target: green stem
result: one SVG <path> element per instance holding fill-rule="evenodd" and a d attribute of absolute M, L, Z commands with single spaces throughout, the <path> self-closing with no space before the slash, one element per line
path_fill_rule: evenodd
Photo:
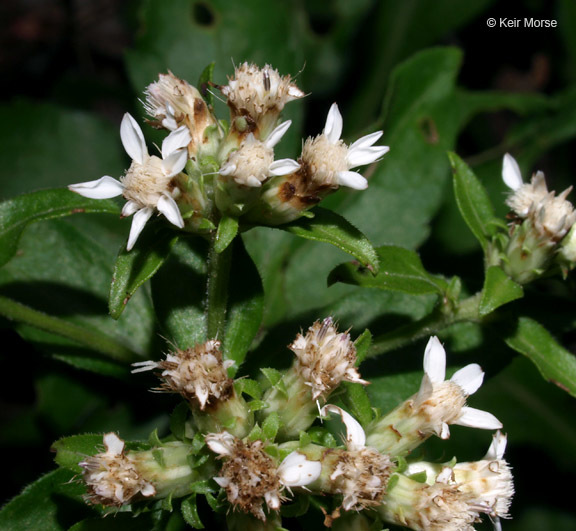
<path fill-rule="evenodd" d="M 458 322 L 479 320 L 479 306 L 482 294 L 481 292 L 459 302 L 457 306 L 450 308 L 446 305 L 439 307 L 429 315 L 418 321 L 408 324 L 390 332 L 376 337 L 368 353 L 368 357 L 376 356 L 405 346 L 422 338 L 430 336 L 451 325 Z"/>
<path fill-rule="evenodd" d="M 207 333 L 207 339 L 217 338 L 222 339 L 224 334 L 228 297 L 228 289 L 231 265 L 231 260 L 234 242 L 230 243 L 222 252 L 217 252 L 217 244 L 216 233 L 214 233 L 210 243 L 208 254 L 208 276 L 205 310 Z"/>
<path fill-rule="evenodd" d="M 111 338 L 87 328 L 44 313 L 34 309 L 8 298 L 0 296 L 0 314 L 12 320 L 21 322 L 64 337 L 97 351 L 111 358 L 122 362 L 129 363 L 141 359 L 138 354 Z"/>

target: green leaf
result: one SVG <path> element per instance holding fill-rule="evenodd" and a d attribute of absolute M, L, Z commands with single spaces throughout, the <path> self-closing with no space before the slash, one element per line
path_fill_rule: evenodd
<path fill-rule="evenodd" d="M 553 383 L 576 398 L 576 357 L 560 345 L 545 328 L 535 321 L 527 317 L 520 317 L 514 334 L 505 339 L 506 343 L 514 350 L 528 357 L 536 366 L 545 379 Z"/>
<path fill-rule="evenodd" d="M 454 191 L 457 203 L 462 216 L 470 229 L 485 250 L 489 240 L 494 234 L 498 221 L 495 217 L 494 210 L 488 195 L 480 182 L 469 167 L 454 153 L 448 154 L 453 170 L 453 179 Z"/>
<path fill-rule="evenodd" d="M 487 269 L 479 309 L 480 316 L 485 316 L 492 312 L 499 307 L 512 301 L 523 297 L 524 291 L 522 286 L 511 280 L 502 269 L 497 266 L 492 266 Z"/>
<path fill-rule="evenodd" d="M 97 200 L 85 198 L 66 189 L 55 189 L 51 190 L 44 190 L 23 195 L 0 203 L 0 265 L 3 265 L 13 257 L 17 250 L 20 237 L 27 225 L 34 222 L 81 213 L 107 213 L 119 215 L 121 210 L 116 203 L 110 200 Z"/>
<path fill-rule="evenodd" d="M 182 515 L 184 519 L 188 525 L 195 529 L 202 529 L 205 527 L 202 523 L 198 514 L 196 495 L 195 493 L 182 501 L 181 508 Z"/>
<path fill-rule="evenodd" d="M 230 244 L 236 236 L 238 232 L 238 218 L 228 216 L 224 215 L 220 220 L 216 235 L 216 239 L 214 247 L 216 252 L 219 253 L 223 252 Z"/>
<path fill-rule="evenodd" d="M 98 447 L 102 448 L 103 444 L 103 438 L 102 434 L 84 434 L 82 435 L 76 435 L 60 439 L 53 444 L 51 449 L 56 452 L 55 460 L 57 464 L 73 472 L 78 473 L 82 472 L 82 468 L 77 464 L 89 455 L 95 455 L 98 451 Z"/>
<path fill-rule="evenodd" d="M 267 439 L 273 441 L 277 434 L 281 424 L 280 417 L 277 412 L 271 412 L 266 418 L 262 424 L 262 428 L 263 432 Z"/>
<path fill-rule="evenodd" d="M 345 391 L 345 393 L 342 398 L 345 404 L 345 409 L 351 413 L 361 424 L 365 426 L 371 422 L 373 418 L 372 406 L 369 399 L 368 395 L 364 386 L 358 383 L 343 382 L 342 385 Z"/>
<path fill-rule="evenodd" d="M 356 349 L 356 354 L 357 358 L 356 365 L 359 366 L 366 357 L 372 342 L 372 333 L 367 329 L 359 336 L 358 336 L 354 342 L 354 345 Z"/>
<path fill-rule="evenodd" d="M 81 497 L 85 490 L 82 484 L 74 480 L 76 474 L 64 469 L 58 469 L 46 474 L 25 488 L 21 493 L 6 504 L 0 512 L 0 529 L 8 531 L 28 531 L 32 530 L 53 531 L 65 531 L 80 519 L 95 515 L 95 511 L 87 506 Z"/>
<path fill-rule="evenodd" d="M 204 69 L 201 74 L 198 81 L 198 88 L 208 105 L 213 106 L 214 102 L 214 98 L 212 90 L 210 85 L 213 81 L 214 70 L 215 66 L 215 62 L 214 61 L 207 65 Z"/>
<path fill-rule="evenodd" d="M 114 268 L 109 299 L 109 310 L 112 317 L 117 320 L 121 315 L 126 305 L 137 289 L 154 275 L 164 263 L 178 237 L 173 231 L 168 232 L 162 229 L 158 231 L 146 231 L 140 237 L 135 247 L 129 253 L 124 246 L 119 253 Z"/>
<path fill-rule="evenodd" d="M 377 249 L 378 256 L 380 263 L 380 271 L 375 275 L 368 269 L 349 263 L 338 266 L 330 274 L 328 280 L 329 284 L 340 282 L 385 290 L 398 291 L 414 295 L 421 295 L 434 293 L 443 294 L 449 284 L 443 278 L 431 274 L 426 271 L 417 253 L 401 247 L 391 246 L 382 246 Z"/>
<path fill-rule="evenodd" d="M 235 389 L 238 394 L 244 393 L 254 399 L 259 400 L 262 395 L 262 389 L 260 385 L 257 381 L 247 378 L 242 378 L 235 381 L 234 384 Z"/>
<path fill-rule="evenodd" d="M 371 268 L 372 271 L 377 272 L 379 266 L 376 252 L 366 236 L 339 214 L 317 206 L 314 218 L 301 218 L 291 223 L 278 227 L 302 238 L 331 244 L 356 258 L 363 266 Z"/>
<path fill-rule="evenodd" d="M 206 327 L 203 300 L 206 289 L 206 242 L 198 238 L 181 238 L 173 245 L 171 253 L 162 267 L 151 279 L 151 289 L 154 306 L 164 336 L 170 341 L 174 342 L 178 348 L 184 349 L 192 347 L 197 343 L 206 341 Z"/>
<path fill-rule="evenodd" d="M 244 248 L 243 241 L 239 237 L 234 245 L 233 253 L 233 272 L 231 276 L 229 286 L 227 314 L 222 348 L 224 357 L 235 361 L 234 372 L 238 370 L 244 360 L 251 345 L 260 328 L 263 314 L 264 298 L 261 279 L 254 263 Z"/>

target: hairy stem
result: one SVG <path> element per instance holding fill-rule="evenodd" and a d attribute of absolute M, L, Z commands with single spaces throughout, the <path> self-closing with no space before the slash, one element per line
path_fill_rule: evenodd
<path fill-rule="evenodd" d="M 481 292 L 461 301 L 455 306 L 442 305 L 435 309 L 432 313 L 420 320 L 406 325 L 387 333 L 375 337 L 372 345 L 368 353 L 369 357 L 376 356 L 405 346 L 422 338 L 430 336 L 451 325 L 458 322 L 479 320 L 479 306 L 482 294 Z"/>
<path fill-rule="evenodd" d="M 206 320 L 207 339 L 218 338 L 223 339 L 228 299 L 228 289 L 234 241 L 229 245 L 220 253 L 216 251 L 216 234 L 214 234 L 209 246 L 208 257 L 208 274 L 205 310 Z"/>

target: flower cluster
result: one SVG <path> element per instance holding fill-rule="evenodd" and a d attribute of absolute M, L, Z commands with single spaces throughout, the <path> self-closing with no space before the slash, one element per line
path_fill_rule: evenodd
<path fill-rule="evenodd" d="M 223 216 L 237 218 L 249 225 L 278 225 L 297 219 L 327 195 L 342 186 L 362 190 L 369 184 L 361 174 L 350 170 L 376 161 L 388 151 L 388 147 L 372 145 L 382 137 L 382 131 L 365 136 L 349 146 L 341 140 L 343 119 L 335 103 L 330 109 L 323 134 L 305 141 L 299 159 L 275 159 L 274 150 L 291 125 L 290 121 L 281 122 L 281 113 L 287 103 L 306 96 L 287 76 L 282 76 L 268 64 L 263 68 L 243 62 L 220 90 L 230 108 L 230 121 L 227 127 L 214 115 L 213 110 L 197 89 L 170 72 L 162 75 L 146 89 L 144 107 L 150 118 L 151 126 L 169 131 L 162 144 L 161 157 L 149 154 L 142 130 L 133 117 L 128 114 L 124 116 L 120 129 L 122 143 L 133 164 L 119 180 L 108 176 L 92 181 L 70 185 L 68 189 L 89 198 L 106 199 L 122 195 L 126 201 L 121 216 L 134 216 L 126 248 L 130 252 L 153 213 L 162 214 L 175 228 L 193 233 L 213 232 Z"/>

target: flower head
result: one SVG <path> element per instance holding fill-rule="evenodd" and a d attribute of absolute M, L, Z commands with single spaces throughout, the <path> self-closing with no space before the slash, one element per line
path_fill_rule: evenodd
<path fill-rule="evenodd" d="M 148 497 L 154 496 L 156 492 L 154 485 L 144 479 L 138 470 L 135 462 L 124 451 L 124 442 L 114 433 L 104 434 L 104 443 L 106 451 L 87 458 L 78 464 L 83 468 L 83 478 L 88 488 L 87 500 L 92 503 L 113 506 L 120 506 L 128 503 L 137 496 Z"/>
<path fill-rule="evenodd" d="M 297 452 L 292 452 L 279 465 L 265 450 L 264 443 L 260 440 L 246 442 L 226 432 L 208 434 L 205 439 L 208 447 L 222 458 L 224 462 L 219 476 L 213 479 L 226 491 L 228 500 L 234 507 L 244 512 L 252 514 L 262 520 L 267 519 L 262 506 L 267 505 L 269 510 L 279 510 L 281 503 L 285 498 L 282 494 L 283 488 L 299 487 L 304 486 L 316 480 L 321 473 L 321 463 L 310 461 L 303 455 Z"/>
<path fill-rule="evenodd" d="M 174 177 L 184 169 L 187 159 L 187 152 L 184 148 L 190 141 L 189 131 L 184 127 L 177 129 L 165 138 L 162 144 L 162 159 L 153 155 L 149 155 L 141 129 L 133 117 L 126 113 L 122 121 L 120 130 L 122 142 L 127 153 L 133 160 L 125 175 L 119 181 L 109 176 L 93 181 L 69 185 L 69 189 L 85 197 L 96 199 L 105 199 L 123 195 L 127 202 L 122 211 L 123 216 L 134 215 L 126 250 L 131 250 L 148 220 L 156 210 L 165 216 L 169 222 L 182 229 L 185 225 L 178 206 L 174 198 L 178 196 L 179 190 L 174 184 Z"/>
<path fill-rule="evenodd" d="M 365 446 L 366 437 L 360 424 L 348 413 L 335 405 L 329 404 L 322 408 L 320 413 L 324 416 L 331 412 L 339 414 L 346 428 L 346 451 L 333 454 L 331 461 L 331 472 L 329 476 L 330 483 L 326 487 L 329 492 L 343 495 L 342 507 L 345 511 L 377 507 L 381 504 L 393 467 L 389 456 L 381 453 L 372 448 Z"/>
<path fill-rule="evenodd" d="M 227 101 L 232 113 L 232 117 L 242 117 L 249 121 L 248 131 L 254 131 L 258 128 L 259 138 L 265 139 L 275 125 L 278 118 L 286 103 L 306 96 L 291 80 L 291 76 L 280 76 L 277 70 L 268 65 L 263 68 L 245 62 L 235 68 L 234 76 L 229 79 L 227 85 L 221 87 L 222 93 L 227 97 Z"/>
<path fill-rule="evenodd" d="M 372 146 L 379 140 L 383 133 L 379 131 L 363 137 L 348 146 L 340 139 L 343 127 L 343 119 L 335 102 L 330 108 L 323 133 L 313 138 L 308 138 L 304 145 L 301 157 L 303 180 L 311 180 L 316 187 L 337 189 L 340 185 L 360 190 L 367 189 L 368 181 L 360 173 L 349 171 L 353 168 L 373 163 L 389 151 L 389 146 Z"/>
<path fill-rule="evenodd" d="M 283 175 L 294 172 L 299 168 L 299 164 L 291 159 L 282 159 L 275 161 L 273 148 L 280 140 L 290 126 L 291 121 L 286 121 L 275 128 L 265 141 L 257 140 L 251 132 L 243 141 L 237 150 L 231 153 L 228 159 L 221 167 L 219 171 L 220 175 L 231 176 L 238 185 L 260 188 L 269 177 Z"/>
<path fill-rule="evenodd" d="M 289 347 L 297 357 L 296 364 L 296 369 L 300 377 L 312 390 L 313 399 L 324 398 L 343 381 L 358 383 L 368 385 L 367 381 L 361 379 L 358 371 L 355 367 L 356 359 L 356 349 L 348 333 L 338 333 L 331 317 L 327 317 L 322 322 L 316 321 L 308 330 L 306 335 L 298 334 L 294 341 Z"/>
<path fill-rule="evenodd" d="M 572 189 L 572 186 L 557 196 L 553 191 L 549 192 L 544 178 L 544 174 L 540 171 L 533 175 L 530 183 L 524 183 L 517 163 L 511 155 L 507 154 L 504 157 L 502 174 L 505 184 L 512 190 L 506 202 L 516 215 L 522 219 L 529 219 L 540 237 L 555 242 L 560 241 L 567 233 L 576 221 L 576 213 L 573 206 L 566 198 Z"/>
<path fill-rule="evenodd" d="M 177 350 L 166 355 L 166 359 L 161 361 L 147 361 L 134 363 L 134 373 L 149 370 L 161 370 L 162 385 L 158 390 L 179 393 L 190 402 L 197 403 L 202 410 L 210 403 L 227 398 L 232 391 L 233 380 L 227 376 L 226 369 L 235 363 L 231 360 L 223 361 L 220 349 L 220 341 L 210 340 L 205 343 L 196 345 L 185 350 Z"/>

